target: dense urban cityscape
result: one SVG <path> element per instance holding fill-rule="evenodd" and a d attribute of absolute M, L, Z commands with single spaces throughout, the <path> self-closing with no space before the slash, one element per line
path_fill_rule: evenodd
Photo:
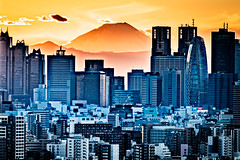
<path fill-rule="evenodd" d="M 41 52 L 41 48 L 36 48 L 31 51 L 24 41 L 18 41 L 14 44 L 10 31 L 1 31 L 0 40 L 0 160 L 25 159 L 38 159 L 45 160 L 49 159 L 68 160 L 175 160 L 179 159 L 200 160 L 240 159 L 240 39 L 236 39 L 235 32 L 229 31 L 227 22 L 217 31 L 211 31 L 211 62 L 207 62 L 207 58 L 204 38 L 199 36 L 193 20 L 193 25 L 181 25 L 178 29 L 178 52 L 171 53 L 171 26 L 152 26 L 152 44 L 150 62 L 150 72 L 146 72 L 142 69 L 133 69 L 127 73 L 127 77 L 114 75 L 114 68 L 104 68 L 104 59 L 85 59 L 85 71 L 75 71 L 75 56 L 65 51 L 62 46 L 54 53 L 46 55 Z M 207 72 L 211 64 L 211 73 Z"/>

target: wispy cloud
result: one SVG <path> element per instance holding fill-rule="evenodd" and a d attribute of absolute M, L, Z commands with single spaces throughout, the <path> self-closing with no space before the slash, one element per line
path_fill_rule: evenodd
<path fill-rule="evenodd" d="M 61 16 L 57 14 L 51 14 L 48 16 L 44 15 L 40 17 L 37 17 L 39 21 L 46 22 L 57 22 L 64 23 L 68 23 L 69 18 Z"/>
<path fill-rule="evenodd" d="M 18 21 L 14 21 L 6 19 L 5 20 L 6 16 L 0 16 L 0 20 L 1 18 L 0 23 L 2 25 L 32 25 L 28 22 L 35 21 L 33 19 L 29 19 L 25 17 L 19 18 L 19 20 Z"/>
<path fill-rule="evenodd" d="M 108 18 L 101 18 L 97 19 L 98 23 L 103 23 L 101 24 L 110 23 L 114 23 L 116 22 L 111 19 L 107 17 Z"/>

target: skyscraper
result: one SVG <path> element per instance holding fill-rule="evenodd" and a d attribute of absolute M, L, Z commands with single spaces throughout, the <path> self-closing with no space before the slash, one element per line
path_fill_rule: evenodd
<path fill-rule="evenodd" d="M 161 26 L 157 26 L 152 28 L 152 55 L 156 56 L 159 55 L 171 55 L 171 27 Z"/>
<path fill-rule="evenodd" d="M 207 61 L 206 51 L 204 41 L 201 37 L 198 36 L 193 38 L 189 47 L 188 55 L 186 65 L 186 81 L 187 97 L 186 95 L 188 105 L 201 106 L 205 104 L 207 104 L 207 80 L 208 76 Z"/>
<path fill-rule="evenodd" d="M 236 84 L 233 86 L 233 113 L 234 117 L 233 121 L 235 125 L 238 125 L 240 120 L 240 81 L 234 83 Z"/>
<path fill-rule="evenodd" d="M 175 107 L 180 107 L 181 97 L 181 90 L 185 89 L 181 87 L 181 72 L 180 70 L 170 69 L 164 71 L 163 80 L 164 81 L 163 88 L 163 94 L 162 92 L 163 100 L 163 105 L 167 106 L 172 105 Z"/>
<path fill-rule="evenodd" d="M 164 75 L 164 71 L 170 69 L 175 69 L 180 70 L 182 75 L 181 82 L 181 87 L 184 88 L 185 86 L 184 78 L 185 76 L 185 56 L 180 55 L 178 56 L 151 56 L 151 72 L 159 72 L 161 76 Z M 183 105 L 184 105 L 184 99 L 185 93 L 184 89 L 182 90 L 181 91 L 181 100 L 180 104 Z M 164 85 L 164 81 L 163 79 L 163 83 Z"/>
<path fill-rule="evenodd" d="M 219 31 L 217 32 L 212 32 L 212 73 L 222 72 L 229 73 L 234 73 L 235 67 L 235 32 L 230 32 L 228 31 L 228 27 L 225 28 L 225 24 L 224 23 L 224 27 L 219 29 Z"/>
<path fill-rule="evenodd" d="M 208 87 L 208 104 L 210 105 L 214 105 L 212 106 L 217 108 L 215 109 L 223 109 L 228 108 L 232 109 L 233 103 L 233 83 L 236 79 L 236 75 L 235 77 L 234 74 L 230 73 L 223 73 L 217 72 L 219 73 L 215 73 L 209 74 Z"/>
<path fill-rule="evenodd" d="M 44 84 L 44 55 L 42 54 L 41 53 L 40 49 L 37 50 L 33 49 L 33 52 L 28 55 L 27 60 L 27 70 L 28 76 L 27 74 L 28 84 L 28 93 L 33 99 L 33 90 L 34 88 L 38 88 L 39 84 Z"/>
<path fill-rule="evenodd" d="M 10 82 L 12 78 L 11 77 L 11 55 L 10 48 L 12 45 L 12 37 L 9 37 L 8 31 L 5 32 L 5 33 L 1 31 L 0 40 L 0 88 L 8 90 L 8 94 L 10 92 L 9 90 L 10 86 Z"/>
<path fill-rule="evenodd" d="M 162 79 L 159 73 L 155 73 L 149 72 L 147 74 L 146 72 L 142 78 L 142 87 L 140 93 L 141 91 L 141 101 L 143 105 L 151 105 L 156 106 L 160 105 L 160 104 L 162 100 Z"/>
<path fill-rule="evenodd" d="M 189 46 L 192 40 L 196 35 L 197 37 L 197 28 L 196 26 L 195 28 L 193 23 L 193 26 L 189 26 L 187 23 L 186 26 L 182 26 L 178 28 L 178 52 L 180 53 L 184 53 L 185 55 L 185 57 L 187 57 L 188 51 Z M 194 23 L 194 21 L 192 22 Z"/>
<path fill-rule="evenodd" d="M 72 100 L 75 99 L 75 56 L 71 55 L 65 55 L 65 50 L 63 50 L 60 46 L 60 50 L 57 50 L 56 55 L 48 55 L 47 60 L 47 94 L 48 100 L 53 101 L 60 101 L 69 105 L 70 105 Z"/>
<path fill-rule="evenodd" d="M 240 39 L 236 39 L 235 42 L 235 74 L 238 74 L 238 80 L 240 80 Z"/>
<path fill-rule="evenodd" d="M 14 45 L 12 48 L 12 94 L 27 94 L 27 60 L 28 50 L 28 46 L 26 46 L 24 40 L 20 41 L 18 40 L 15 47 Z"/>
<path fill-rule="evenodd" d="M 128 90 L 141 90 L 142 81 L 142 77 L 144 74 L 143 70 L 132 70 L 132 72 L 128 72 Z"/>

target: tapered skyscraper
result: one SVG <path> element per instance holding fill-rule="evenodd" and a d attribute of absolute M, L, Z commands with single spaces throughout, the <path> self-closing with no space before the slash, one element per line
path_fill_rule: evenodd
<path fill-rule="evenodd" d="M 189 47 L 189 48 L 186 65 L 186 81 L 187 97 L 186 95 L 188 105 L 199 106 L 203 106 L 201 105 L 207 104 L 207 78 L 208 74 L 207 63 L 207 59 L 205 46 L 203 38 L 202 38 L 198 36 L 194 38 L 193 39 Z"/>

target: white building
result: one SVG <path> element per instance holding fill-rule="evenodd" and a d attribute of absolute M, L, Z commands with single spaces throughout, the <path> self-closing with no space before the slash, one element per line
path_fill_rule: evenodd
<path fill-rule="evenodd" d="M 67 156 L 68 158 L 72 158 L 78 160 L 78 159 L 81 160 L 88 160 L 89 150 L 89 140 L 85 138 L 77 136 L 73 138 L 68 138 L 67 141 Z"/>
<path fill-rule="evenodd" d="M 63 158 L 67 156 L 66 151 L 67 147 L 66 149 L 67 144 L 66 146 L 66 140 L 60 140 L 60 143 L 56 144 L 47 144 L 47 151 L 49 151 L 54 154 L 54 157 L 59 157 L 57 158 L 61 157 Z"/>

